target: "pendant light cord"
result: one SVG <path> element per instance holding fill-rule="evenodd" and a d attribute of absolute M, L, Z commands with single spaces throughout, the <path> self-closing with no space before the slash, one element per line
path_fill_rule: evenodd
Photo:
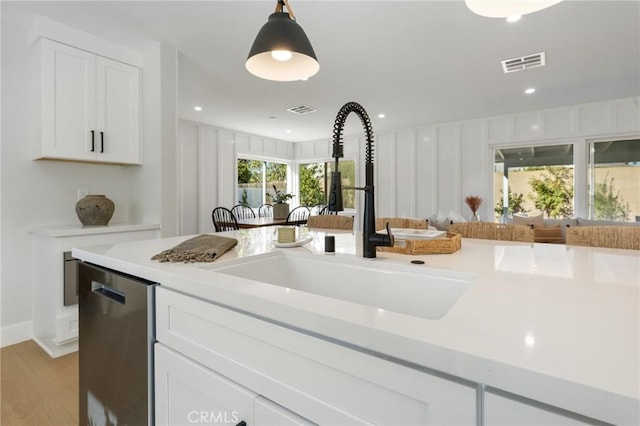
<path fill-rule="evenodd" d="M 288 0 L 278 0 L 275 11 L 277 13 L 282 13 L 284 8 L 286 7 L 288 15 L 289 15 L 290 19 L 294 20 L 295 21 L 296 20 L 295 15 L 290 5 L 289 4 Z"/>

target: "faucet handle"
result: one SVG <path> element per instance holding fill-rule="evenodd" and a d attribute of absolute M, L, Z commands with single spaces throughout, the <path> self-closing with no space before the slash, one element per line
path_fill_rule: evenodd
<path fill-rule="evenodd" d="M 369 242 L 372 243 L 374 247 L 391 247 L 394 245 L 395 239 L 391 231 L 390 223 L 387 221 L 386 226 L 387 233 L 385 234 L 375 233 L 369 237 Z"/>
<path fill-rule="evenodd" d="M 394 246 L 395 240 L 394 236 L 391 230 L 390 223 L 388 222 L 387 221 L 386 226 L 388 242 L 389 243 L 388 246 L 390 247 Z"/>

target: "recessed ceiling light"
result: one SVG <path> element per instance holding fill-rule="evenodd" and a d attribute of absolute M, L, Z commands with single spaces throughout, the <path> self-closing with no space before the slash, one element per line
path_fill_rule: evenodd
<path fill-rule="evenodd" d="M 385 118 L 385 114 L 383 113 L 379 114 L 378 113 L 378 118 Z"/>
<path fill-rule="evenodd" d="M 536 89 L 534 88 L 528 88 L 525 90 L 525 94 L 530 94 L 528 95 L 535 93 Z"/>
<path fill-rule="evenodd" d="M 199 112 L 202 111 L 202 107 L 200 106 L 194 106 L 194 110 Z"/>
<path fill-rule="evenodd" d="M 284 131 L 289 134 L 292 133 L 292 130 L 288 129 Z"/>
<path fill-rule="evenodd" d="M 516 22 L 520 20 L 522 16 L 520 15 L 514 15 L 506 18 L 506 21 L 510 23 L 512 23 Z"/>
<path fill-rule="evenodd" d="M 537 0 L 533 1 L 513 0 L 503 0 L 499 1 L 493 0 L 465 0 L 466 5 L 470 10 L 479 15 L 494 18 L 504 18 L 515 15 L 524 15 L 538 11 L 554 5 L 562 0 Z"/>

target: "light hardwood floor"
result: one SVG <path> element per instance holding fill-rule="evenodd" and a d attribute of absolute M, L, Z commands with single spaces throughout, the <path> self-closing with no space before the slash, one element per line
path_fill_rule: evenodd
<path fill-rule="evenodd" d="M 63 426 L 73 426 L 78 424 L 78 352 L 54 359 L 50 357 L 32 340 L 0 349 L 1 376 L 0 389 L 1 408 L 0 426 L 38 426 L 42 425 Z"/>

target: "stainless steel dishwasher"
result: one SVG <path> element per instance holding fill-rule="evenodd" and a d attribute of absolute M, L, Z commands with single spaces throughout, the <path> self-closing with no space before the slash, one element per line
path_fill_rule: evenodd
<path fill-rule="evenodd" d="M 154 283 L 83 262 L 78 267 L 79 283 L 79 399 L 80 425 L 153 425 L 153 344 L 155 340 L 154 325 Z"/>

